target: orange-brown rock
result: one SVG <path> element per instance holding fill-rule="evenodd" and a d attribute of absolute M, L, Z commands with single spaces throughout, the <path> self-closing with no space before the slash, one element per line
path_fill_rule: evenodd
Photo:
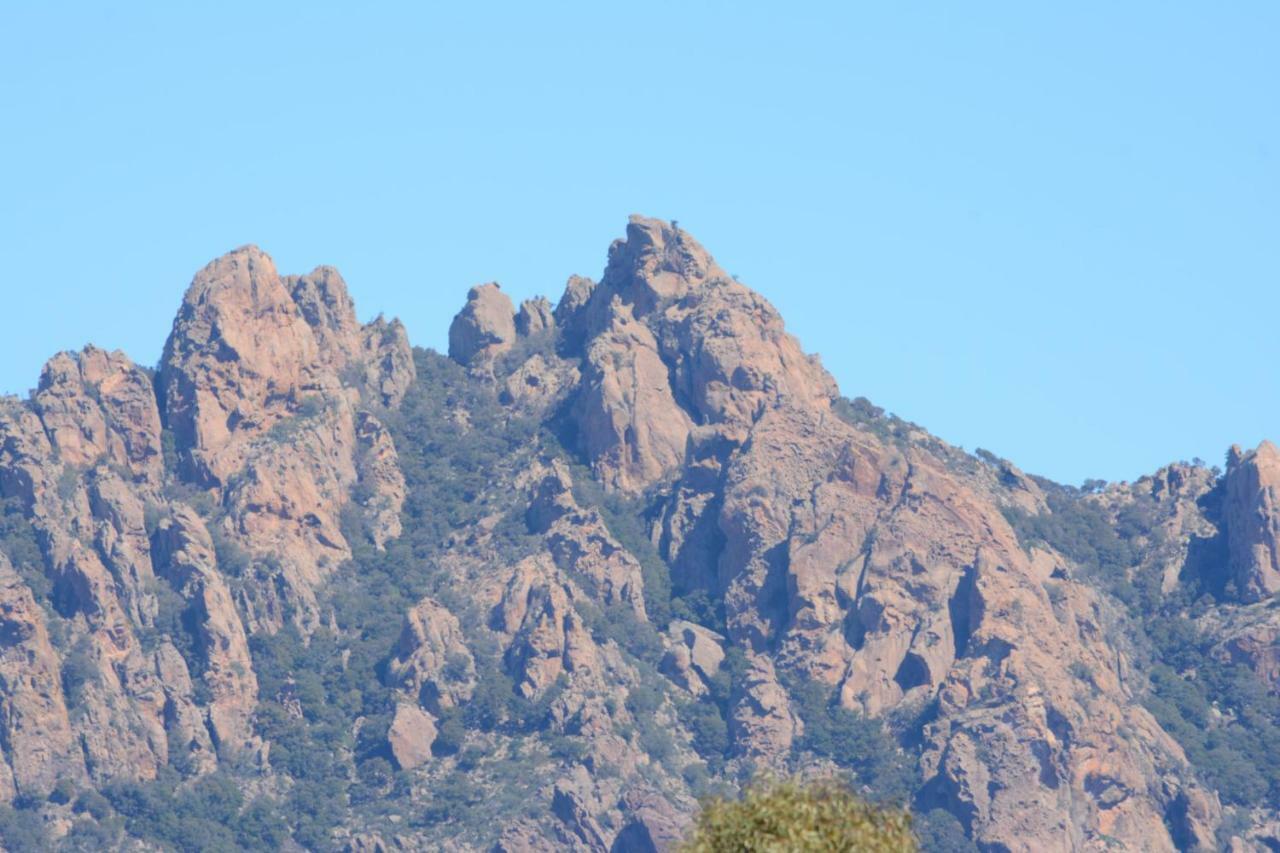
<path fill-rule="evenodd" d="M 395 452 L 372 416 L 362 417 L 357 435 L 357 405 L 361 388 L 370 389 L 378 405 L 397 404 L 414 372 L 401 326 L 380 321 L 361 329 L 341 275 L 325 266 L 304 277 L 280 278 L 269 257 L 252 245 L 223 256 L 198 273 L 187 294 L 166 347 L 160 376 L 167 418 L 188 473 L 218 491 L 230 511 L 224 532 L 237 546 L 273 568 L 270 583 L 247 586 L 244 599 L 253 629 L 276 630 L 289 616 L 308 629 L 316 624 L 316 592 L 325 577 L 351 554 L 338 520 L 341 510 L 360 477 L 358 458 L 366 459 L 367 507 L 375 540 L 380 544 L 395 534 L 404 485 L 392 470 Z"/>
<path fill-rule="evenodd" d="M 515 314 L 513 304 L 497 283 L 488 283 L 471 288 L 465 306 L 454 319 L 449 330 L 449 356 L 462 364 L 467 365 L 488 359 L 510 348 L 516 337 Z"/>
<path fill-rule="evenodd" d="M 572 590 L 557 577 L 556 568 L 549 557 L 539 555 L 525 559 L 515 566 L 495 613 L 495 623 L 511 640 L 506 654 L 507 664 L 521 692 L 528 697 L 538 696 L 554 683 L 562 673 L 598 669 L 598 658 L 595 644 L 572 605 Z"/>
<path fill-rule="evenodd" d="M 1270 441 L 1264 441 L 1253 451 L 1243 452 L 1237 445 L 1229 452 L 1225 484 L 1226 491 L 1224 517 L 1230 553 L 1231 567 L 1239 594 L 1247 600 L 1256 601 L 1280 591 L 1280 452 Z"/>
<path fill-rule="evenodd" d="M 60 675 L 61 663 L 50 642 L 44 616 L 29 590 L 4 555 L 0 552 L 0 684 L 4 687 L 0 700 L 0 740 L 4 761 L 0 768 L 0 801 L 11 801 L 17 794 L 44 796 L 61 777 L 79 781 L 86 775 L 82 755 L 73 731 L 65 703 Z"/>
<path fill-rule="evenodd" d="M 659 223 L 632 221 L 627 241 L 615 245 L 604 279 L 566 324 L 584 329 L 585 382 L 574 411 L 581 445 L 606 483 L 635 492 L 680 469 L 680 479 L 663 511 L 662 546 L 679 583 L 723 597 L 732 642 L 747 651 L 748 666 L 733 706 L 732 729 L 739 751 L 769 762 L 785 761 L 800 727 L 778 671 L 832 685 L 845 705 L 874 715 L 940 695 L 940 720 L 929 727 L 926 769 L 939 796 L 982 843 L 1017 849 L 1071 849 L 1108 835 L 1165 850 L 1173 845 L 1163 822 L 1164 790 L 1152 780 L 1185 770 L 1185 758 L 1123 686 L 1097 615 L 1060 624 L 1042 584 L 1047 573 L 1031 564 L 993 499 L 999 482 L 974 491 L 926 448 L 896 448 L 836 417 L 830 404 L 837 391 L 829 376 L 785 332 L 775 311 L 763 299 L 727 278 L 688 236 Z M 1071 667 L 1094 671 L 1099 696 L 1086 702 L 1077 699 Z M 653 423 L 685 439 L 645 440 Z M 1036 491 L 1024 484 L 1022 505 L 1037 508 Z M 1086 593 L 1067 581 L 1064 601 Z M 1053 732 L 1059 719 L 1072 729 L 1069 739 Z M 1096 764 L 1098 755 L 1129 756 Z"/>
<path fill-rule="evenodd" d="M 45 366 L 33 403 L 62 461 L 83 469 L 105 459 L 128 471 L 134 480 L 156 484 L 162 472 L 161 423 L 150 377 L 120 352 L 109 353 L 91 346 L 81 353 L 60 353 Z"/>
<path fill-rule="evenodd" d="M 431 748 L 436 738 L 437 731 L 433 718 L 415 705 L 403 704 L 397 706 L 388 734 L 388 745 L 397 765 L 404 770 L 412 770 L 422 765 L 431 758 Z"/>
<path fill-rule="evenodd" d="M 543 535 L 549 552 L 559 567 L 584 582 L 590 592 L 604 605 L 625 604 L 639 616 L 644 617 L 643 570 L 637 559 L 611 535 L 598 509 L 581 509 L 573 496 L 570 474 L 563 464 L 555 463 L 537 484 L 526 516 L 532 532 Z"/>
<path fill-rule="evenodd" d="M 669 381 L 667 365 L 662 361 L 652 331 L 633 317 L 632 308 L 615 298 L 607 307 L 607 326 L 588 343 L 584 359 L 582 388 L 573 409 L 582 451 L 591 459 L 598 475 L 610 486 L 626 492 L 640 491 L 673 472 L 684 458 L 685 445 L 693 421 L 676 402 Z"/>
<path fill-rule="evenodd" d="M 369 523 L 371 537 L 377 547 L 383 548 L 387 542 L 402 534 L 400 511 L 406 497 L 406 484 L 390 433 L 376 417 L 367 411 L 361 411 L 357 413 L 356 434 L 358 445 L 357 468 L 364 513 Z"/>
<path fill-rule="evenodd" d="M 471 696 L 475 679 L 475 664 L 457 617 L 433 599 L 427 598 L 419 602 L 406 616 L 394 657 L 388 665 L 388 674 L 391 680 L 424 707 L 436 714 L 467 701 Z"/>
<path fill-rule="evenodd" d="M 255 246 L 246 246 L 215 260 L 197 274 L 184 299 L 162 358 L 160 379 L 168 422 L 191 473 L 202 481 L 220 487 L 243 468 L 253 440 L 299 411 L 307 395 L 327 396 L 337 384 L 327 370 L 316 338 L 269 257 Z"/>
<path fill-rule="evenodd" d="M 187 600 L 205 665 L 202 675 L 212 697 L 208 707 L 208 722 L 218 750 L 233 754 L 243 751 L 253 743 L 252 717 L 257 700 L 257 683 L 244 629 L 224 580 L 219 572 L 211 538 L 202 520 L 189 506 L 173 504 L 169 518 L 161 520 L 157 536 L 159 547 L 157 571 Z"/>
<path fill-rule="evenodd" d="M 410 349 L 404 327 L 380 318 L 363 326 L 336 269 L 283 278 L 254 246 L 232 252 L 196 274 L 167 343 L 157 382 L 121 355 L 91 348 L 53 358 L 30 401 L 0 399 L 0 497 L 18 568 L 0 553 L 0 800 L 43 797 L 60 778 L 83 786 L 223 769 L 266 800 L 291 790 L 287 760 L 272 768 L 258 736 L 278 714 L 311 731 L 317 703 L 332 699 L 356 742 L 370 720 L 351 696 L 312 696 L 335 675 L 376 691 L 394 714 L 384 745 L 402 772 L 385 796 L 414 809 L 474 785 L 473 819 L 402 823 L 393 842 L 353 804 L 329 841 L 352 848 L 661 851 L 677 843 L 708 771 L 730 786 L 753 766 L 788 773 L 813 761 L 811 699 L 818 694 L 854 713 L 905 725 L 922 776 L 914 806 L 947 809 L 982 850 L 1196 849 L 1215 845 L 1223 808 L 1142 703 L 1146 685 L 1126 639 L 1133 623 L 1093 573 L 1044 541 L 1020 541 L 1009 521 L 1060 510 L 1063 495 L 1122 524 L 1136 560 L 1116 573 L 1153 595 L 1194 581 L 1215 592 L 1228 569 L 1247 600 L 1280 591 L 1276 499 L 1280 450 L 1233 451 L 1225 484 L 1202 465 L 1175 464 L 1138 481 L 1083 493 L 1050 485 L 983 451 L 972 456 L 862 401 L 845 401 L 817 359 L 805 353 L 767 300 L 730 278 L 703 247 L 673 224 L 633 217 L 599 283 L 574 276 L 555 310 L 541 298 L 514 306 L 495 284 L 476 287 L 450 329 L 450 355 L 469 370 Z M 1280 679 L 1274 613 L 1261 601 L 1202 604 L 1196 623 L 1222 663 L 1244 664 L 1271 687 Z M 248 637 L 290 627 L 261 649 L 335 650 L 320 680 L 262 670 L 262 700 Z M 368 606 L 349 595 L 364 570 L 404 620 L 399 639 L 370 669 Z M 394 410 L 412 391 L 415 416 L 433 419 L 412 470 L 402 471 L 396 442 L 425 433 Z M 344 742 L 332 755 L 336 777 L 357 786 L 381 770 Z M 725 717 L 729 752 L 696 755 L 725 730 L 690 724 L 690 702 Z M 1275 814 L 1259 806 L 1238 843 L 1265 838 Z M 596 483 L 575 482 L 564 452 L 580 454 Z M 716 630 L 679 619 L 656 623 L 667 612 L 715 620 Z M 70 809 L 41 806 L 55 829 Z M 436 756 L 437 720 L 452 742 Z M 679 599 L 667 601 L 659 558 Z M 412 388 L 420 365 L 432 382 Z"/>
<path fill-rule="evenodd" d="M 683 620 L 673 620 L 667 631 L 667 651 L 660 666 L 661 671 L 675 682 L 695 696 L 702 696 L 709 692 L 709 686 L 718 673 L 725 657 L 723 636 L 702 626 Z"/>
<path fill-rule="evenodd" d="M 398 408 L 416 376 L 416 369 L 408 336 L 404 326 L 397 318 L 387 322 L 381 315 L 361 329 L 361 346 L 365 386 L 375 391 L 383 407 Z"/>
<path fill-rule="evenodd" d="M 554 310 L 549 300 L 544 297 L 526 300 L 522 302 L 515 318 L 515 328 L 518 335 L 527 337 L 547 331 L 555 324 Z"/>

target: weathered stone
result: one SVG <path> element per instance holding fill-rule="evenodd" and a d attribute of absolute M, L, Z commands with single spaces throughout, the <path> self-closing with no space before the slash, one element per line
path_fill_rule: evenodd
<path fill-rule="evenodd" d="M 515 566 L 495 613 L 495 622 L 502 632 L 511 638 L 506 654 L 506 661 L 520 691 L 527 697 L 539 696 L 564 673 L 599 670 L 599 662 L 595 644 L 572 605 L 570 589 L 557 578 L 556 568 L 548 556 L 537 556 L 524 559 Z"/>
<path fill-rule="evenodd" d="M 201 651 L 206 663 L 203 679 L 211 695 L 207 713 L 211 732 L 218 750 L 232 754 L 243 752 L 254 740 L 252 718 L 257 699 L 257 684 L 245 632 L 225 582 L 217 570 L 217 561 L 210 536 L 202 520 L 191 508 L 181 504 L 173 504 L 170 518 L 161 521 L 157 534 L 157 571 L 186 599 L 197 630 Z"/>
<path fill-rule="evenodd" d="M 1230 552 L 1231 567 L 1238 592 L 1245 600 L 1256 601 L 1280 591 L 1280 452 L 1270 441 L 1263 441 L 1254 451 L 1244 452 L 1236 445 L 1229 454 L 1225 483 L 1226 492 L 1224 518 Z"/>
<path fill-rule="evenodd" d="M 40 797 L 48 793 L 61 777 L 79 782 L 86 775 L 82 755 L 74 737 L 65 702 L 60 674 L 61 663 L 51 645 L 43 614 L 28 589 L 4 555 L 0 552 L 0 684 L 4 687 L 0 700 L 0 730 L 4 756 L 3 768 L 0 772 L 0 801 L 10 802 L 17 793 Z"/>
<path fill-rule="evenodd" d="M 475 664 L 458 619 L 436 601 L 426 597 L 408 612 L 397 646 L 395 656 L 387 666 L 390 680 L 434 714 L 456 706 L 470 699 L 475 681 Z"/>
<path fill-rule="evenodd" d="M 515 318 L 515 327 L 518 335 L 525 337 L 537 334 L 551 328 L 555 323 L 554 310 L 549 301 L 544 296 L 523 301 Z"/>
<path fill-rule="evenodd" d="M 79 353 L 60 353 L 46 365 L 32 402 L 61 460 L 70 465 L 85 468 L 105 459 L 128 471 L 138 482 L 157 483 L 162 470 L 161 425 L 151 378 L 120 352 L 109 353 L 91 346 Z"/>
<path fill-rule="evenodd" d="M 516 336 L 514 309 L 510 298 L 504 294 L 496 282 L 473 287 L 469 293 L 467 303 L 454 319 L 449 330 L 449 356 L 464 365 L 481 362 L 509 349 Z"/>
<path fill-rule="evenodd" d="M 388 745 L 397 765 L 404 770 L 413 770 L 431 759 L 431 748 L 437 736 L 437 729 L 433 718 L 416 706 L 402 703 L 398 705 L 388 733 Z"/>

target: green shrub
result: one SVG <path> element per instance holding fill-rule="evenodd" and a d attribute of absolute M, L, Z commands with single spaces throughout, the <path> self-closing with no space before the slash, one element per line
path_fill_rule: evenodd
<path fill-rule="evenodd" d="M 869 853 L 901 853 L 918 849 L 909 814 L 902 810 L 881 808 L 863 801 L 846 787 L 834 781 L 805 783 L 787 782 L 756 782 L 738 800 L 717 798 L 705 802 L 682 849 L 686 853 L 736 853 L 740 851 L 784 850 L 799 853 L 837 851 L 865 851 Z"/>
<path fill-rule="evenodd" d="M 804 736 L 797 741 L 797 748 L 829 759 L 852 772 L 857 782 L 872 791 L 875 799 L 892 802 L 906 802 L 913 792 L 917 781 L 914 766 L 886 730 L 880 720 L 862 716 L 833 702 L 829 690 L 815 682 L 806 682 L 793 690 L 804 726 Z"/>

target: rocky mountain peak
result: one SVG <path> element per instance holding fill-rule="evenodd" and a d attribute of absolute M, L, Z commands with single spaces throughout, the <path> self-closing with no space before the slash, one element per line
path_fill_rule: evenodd
<path fill-rule="evenodd" d="M 51 789 L 97 788 L 120 810 L 232 781 L 253 795 L 254 822 L 284 827 L 261 845 L 344 849 L 671 850 L 702 796 L 764 769 L 847 772 L 870 792 L 901 798 L 958 850 L 1208 849 L 1228 801 L 1250 804 L 1251 839 L 1279 812 L 1251 804 L 1272 795 L 1230 764 L 1230 779 L 1193 765 L 1219 753 L 1191 740 L 1267 714 L 1192 701 L 1193 724 L 1166 724 L 1197 679 L 1193 665 L 1167 675 L 1144 658 L 1153 642 L 1202 631 L 1179 655 L 1202 666 L 1204 651 L 1276 685 L 1280 618 L 1268 598 L 1280 585 L 1280 450 L 1233 448 L 1225 477 L 1201 465 L 1174 464 L 1134 483 L 1079 490 L 1031 477 L 990 453 L 968 454 L 862 400 L 845 400 L 817 358 L 805 352 L 768 300 L 731 277 L 677 224 L 633 216 L 599 280 L 572 276 L 557 307 L 538 297 L 515 306 L 495 283 L 474 287 L 449 329 L 449 356 L 411 348 L 403 325 L 380 318 L 361 326 L 343 276 L 330 266 L 287 277 L 255 246 L 234 250 L 196 273 L 179 310 L 157 375 L 96 347 L 53 357 L 30 400 L 0 399 L 0 799 L 36 807 L 53 835 L 86 818 Z M 1161 615 L 1201 577 L 1223 586 L 1228 571 L 1246 600 L 1205 600 L 1171 629 L 1140 636 L 1141 606 Z M 132 813 L 94 829 L 168 846 Z M 1174 684 L 1176 703 L 1147 701 L 1162 684 Z"/>
<path fill-rule="evenodd" d="M 255 246 L 245 246 L 220 257 L 198 272 L 188 289 L 162 356 L 160 379 L 168 425 L 173 430 L 179 450 L 186 452 L 194 474 L 219 484 L 242 465 L 245 440 L 266 431 L 297 408 L 304 396 L 334 390 L 323 369 L 316 338 L 269 256 Z"/>
<path fill-rule="evenodd" d="M 1245 451 L 1234 445 L 1229 452 L 1225 483 L 1225 502 L 1224 513 L 1230 552 L 1231 568 L 1238 591 L 1246 600 L 1256 601 L 1280 591 L 1280 451 L 1271 441 L 1263 441 L 1255 450 Z"/>
<path fill-rule="evenodd" d="M 661 302 L 679 298 L 708 281 L 729 276 L 697 241 L 675 223 L 633 214 L 628 221 L 625 238 L 614 242 L 610 248 L 608 264 L 601 284 L 633 306 L 636 317 L 643 316 Z"/>
<path fill-rule="evenodd" d="M 469 364 L 495 356 L 509 348 L 516 338 L 516 314 L 512 301 L 495 281 L 470 288 L 465 306 L 454 319 L 449 330 L 449 356 L 463 364 Z"/>

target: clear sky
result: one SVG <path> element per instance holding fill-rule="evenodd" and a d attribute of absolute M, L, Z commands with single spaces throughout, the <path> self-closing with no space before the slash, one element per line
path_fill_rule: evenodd
<path fill-rule="evenodd" d="M 515 296 L 558 295 L 570 272 L 596 276 L 630 212 L 677 219 L 732 272 L 773 300 L 808 350 L 819 352 L 847 395 L 863 395 L 957 444 L 987 448 L 1057 480 L 1130 479 L 1180 457 L 1220 461 L 1227 445 L 1280 437 L 1280 4 L 1274 2 L 848 3 L 317 4 L 58 4 L 14 1 L 0 7 L 0 391 L 26 393 L 49 354 L 92 342 L 154 365 L 186 283 L 206 261 L 244 242 L 257 242 L 289 273 L 331 262 L 344 273 L 363 318 L 383 311 L 403 318 L 415 343 L 439 348 L 470 284 L 496 278 Z"/>

